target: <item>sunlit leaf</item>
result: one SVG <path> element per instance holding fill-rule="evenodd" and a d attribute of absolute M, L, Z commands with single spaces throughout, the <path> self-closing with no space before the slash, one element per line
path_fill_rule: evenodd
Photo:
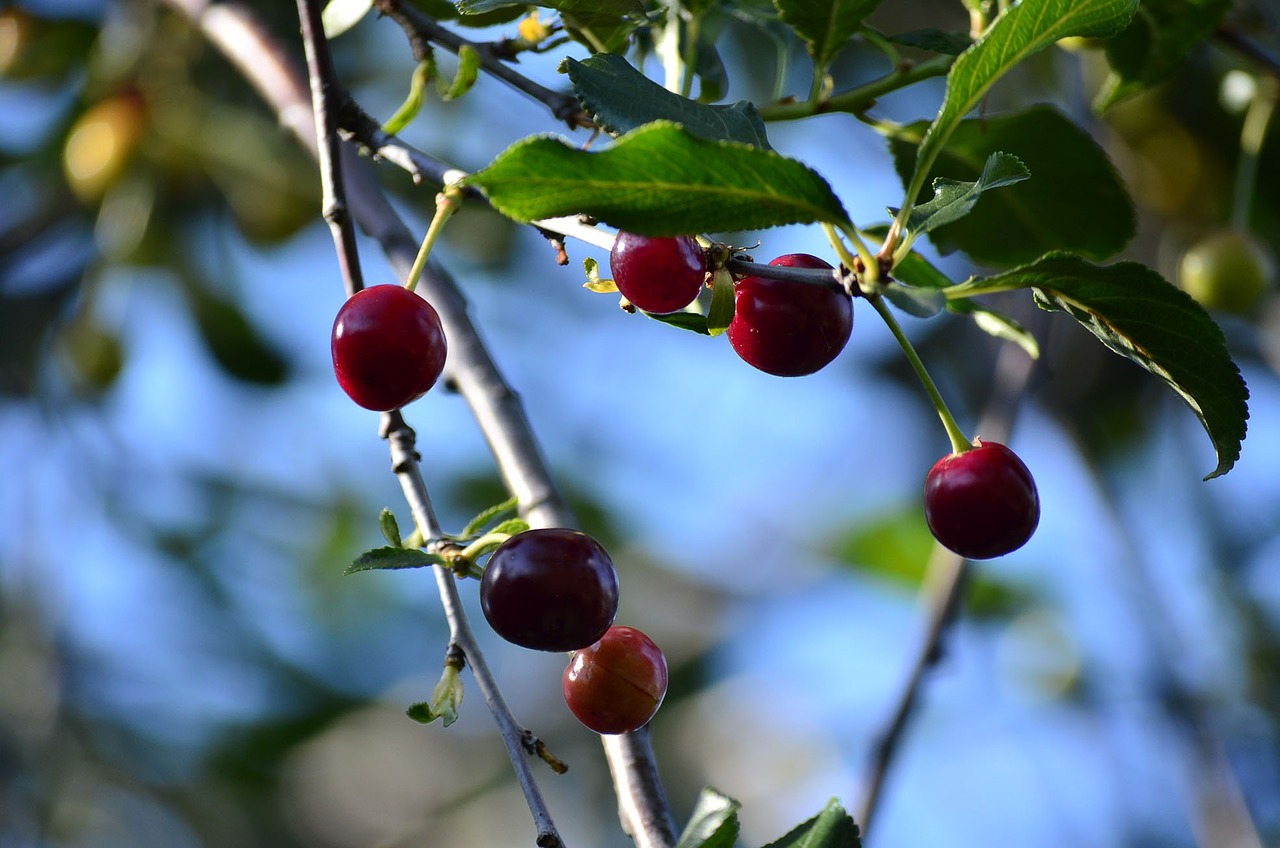
<path fill-rule="evenodd" d="M 582 151 L 558 138 L 539 136 L 516 142 L 487 167 L 464 181 L 484 192 L 494 207 L 519 222 L 584 213 L 624 230 L 652 236 L 761 229 L 784 224 L 822 222 L 848 225 L 847 215 L 825 179 L 801 162 L 742 143 L 703 140 L 668 122 L 656 122 L 623 135 L 611 148 L 595 153 Z"/>
<path fill-rule="evenodd" d="M 975 108 L 992 85 L 1005 73 L 1023 60 L 1060 39 L 1071 36 L 1105 37 L 1120 31 L 1131 19 L 1138 4 L 1137 0 L 1040 0 L 1013 4 L 998 16 L 987 31 L 974 45 L 959 56 L 948 74 L 946 91 L 942 105 L 921 144 L 910 186 L 922 185 L 927 171 L 960 121 Z"/>
<path fill-rule="evenodd" d="M 1248 389 L 1227 350 L 1222 332 L 1199 304 L 1152 269 L 1132 261 L 1099 267 L 1071 254 L 1051 253 L 1028 265 L 998 275 L 967 282 L 952 292 L 969 295 L 1024 288 L 1033 289 L 1038 305 L 1047 310 L 1066 312 L 1112 350 L 1159 378 L 1184 399 L 1206 429 L 1218 456 L 1218 465 L 1205 479 L 1227 473 L 1238 458 L 1246 430 Z"/>

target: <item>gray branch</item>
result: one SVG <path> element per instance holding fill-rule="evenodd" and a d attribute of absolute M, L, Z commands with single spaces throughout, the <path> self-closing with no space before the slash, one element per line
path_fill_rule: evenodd
<path fill-rule="evenodd" d="M 555 486 L 518 398 L 499 373 L 467 312 L 467 304 L 447 273 L 438 264 L 430 263 L 417 287 L 439 312 L 451 347 L 444 376 L 468 401 L 490 447 L 507 488 L 518 497 L 527 520 L 534 526 L 574 526 L 574 518 Z M 309 101 L 307 81 L 246 6 L 238 3 L 212 3 L 208 0 L 164 0 L 185 14 L 252 84 L 287 128 L 312 155 L 316 155 L 316 129 Z M 604 738 L 604 747 L 618 796 L 621 824 L 639 848 L 667 848 L 675 842 L 675 826 L 644 729 L 631 734 Z M 413 263 L 419 244 L 376 185 L 366 164 L 348 148 L 345 153 L 347 200 L 354 220 L 380 245 L 397 273 L 405 277 Z"/>

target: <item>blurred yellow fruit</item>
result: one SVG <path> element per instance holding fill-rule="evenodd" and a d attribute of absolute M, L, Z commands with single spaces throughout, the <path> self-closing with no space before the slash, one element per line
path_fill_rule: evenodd
<path fill-rule="evenodd" d="M 134 94 L 122 94 L 100 102 L 83 113 L 70 130 L 63 153 L 64 174 L 73 192 L 84 202 L 95 202 L 117 180 L 127 165 L 136 147 L 144 125 L 144 108 L 140 99 Z"/>

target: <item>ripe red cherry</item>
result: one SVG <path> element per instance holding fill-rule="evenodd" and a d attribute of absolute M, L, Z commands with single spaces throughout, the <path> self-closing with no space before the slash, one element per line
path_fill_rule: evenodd
<path fill-rule="evenodd" d="M 618 607 L 618 579 L 612 560 L 602 546 L 588 534 L 561 528 L 531 529 L 511 537 L 494 551 L 484 570 L 480 591 L 482 610 L 493 630 L 509 642 L 531 649 L 562 652 L 585 647 L 599 640 L 612 623 Z"/>
<path fill-rule="evenodd" d="M 1018 549 L 1029 540 L 1037 526 L 1040 514 L 1038 493 L 1031 472 L 1014 452 L 1002 444 L 977 440 L 977 447 L 958 454 L 949 454 L 937 462 L 927 475 L 924 496 L 927 523 L 934 537 L 947 548 L 969 559 L 986 559 L 1004 555 Z"/>
<path fill-rule="evenodd" d="M 562 688 L 567 705 L 580 722 L 593 731 L 603 734 L 618 734 L 633 731 L 647 724 L 656 713 L 666 693 L 668 682 L 668 670 L 664 654 L 649 637 L 639 630 L 624 626 L 613 626 L 597 643 L 575 653 L 563 675 Z"/>
<path fill-rule="evenodd" d="M 814 285 L 749 276 L 738 282 L 735 292 L 735 313 L 727 332 L 732 347 L 743 360 L 758 369 L 777 376 L 801 376 L 816 372 L 831 362 L 844 348 L 851 334 L 853 319 L 852 299 L 846 294 Z M 788 254 L 774 259 L 769 265 L 829 270 L 832 266 L 819 258 L 806 254 Z"/>
<path fill-rule="evenodd" d="M 652 238 L 620 231 L 610 253 L 610 264 L 614 282 L 621 294 L 639 309 L 658 314 L 675 312 L 689 305 L 697 296 L 705 280 L 706 263 L 703 251 L 694 238 L 688 236 Z"/>
<path fill-rule="evenodd" d="M 336 378 L 343 389 L 360 407 L 383 412 L 397 409 L 424 395 L 437 381 L 445 364 L 447 344 L 438 314 L 426 300 L 401 286 L 380 285 L 361 290 L 345 302 L 338 312 L 332 331 L 331 351 Z"/>

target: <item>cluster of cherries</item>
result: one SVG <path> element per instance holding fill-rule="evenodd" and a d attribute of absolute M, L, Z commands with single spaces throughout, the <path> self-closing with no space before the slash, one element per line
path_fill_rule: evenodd
<path fill-rule="evenodd" d="M 588 534 L 561 528 L 527 530 L 503 542 L 491 555 L 481 580 L 480 597 L 483 612 L 494 632 L 511 643 L 527 648 L 555 652 L 575 651 L 562 677 L 563 696 L 571 712 L 588 728 L 602 734 L 626 733 L 642 727 L 656 714 L 668 686 L 668 670 L 664 654 L 648 636 L 636 628 L 613 625 L 618 605 L 618 578 L 612 560 L 603 547 Z"/>
<path fill-rule="evenodd" d="M 1002 444 L 977 440 L 971 448 L 944 456 L 927 474 L 924 497 L 927 523 L 935 538 L 947 548 L 970 559 L 988 559 L 1012 552 L 1029 540 L 1038 523 L 1040 511 L 1038 494 L 1030 471 L 1014 452 Z M 734 350 L 744 361 L 760 370 L 779 376 L 799 376 L 814 373 L 833 361 L 849 341 L 853 323 L 852 297 L 833 288 L 748 275 L 735 285 L 735 314 L 726 332 Z M 618 235 L 611 253 L 611 268 L 617 290 L 638 309 L 659 314 L 675 312 L 692 304 L 704 285 L 708 270 L 703 249 L 689 236 L 651 238 L 624 232 Z M 833 266 L 809 254 L 787 254 L 772 260 L 769 265 L 828 270 Z"/>
<path fill-rule="evenodd" d="M 494 631 L 511 643 L 537 650 L 574 653 L 563 677 L 563 694 L 570 709 L 583 724 L 601 734 L 625 733 L 643 726 L 654 716 L 666 693 L 668 674 L 663 652 L 641 630 L 613 624 L 618 604 L 618 576 L 607 551 L 588 535 L 567 529 L 534 529 L 510 537 L 493 552 L 483 572 L 480 593 L 483 612 Z M 378 411 L 393 411 L 424 395 L 440 379 L 448 349 L 438 313 L 426 300 L 405 287 L 384 285 L 362 290 L 345 302 L 335 320 L 330 347 L 338 383 L 359 406 Z M 1039 499 L 1032 475 L 1016 454 L 1002 444 L 976 441 L 972 447 L 941 458 L 927 474 L 924 497 L 928 527 L 941 544 L 970 559 L 1002 556 L 1022 546 L 1034 532 L 1039 518 Z M 853 325 L 852 298 L 842 290 L 748 275 L 735 286 L 735 314 L 727 330 L 731 346 L 745 362 L 772 375 L 797 376 L 813 373 L 831 363 L 847 344 Z M 610 253 L 614 281 L 621 294 L 640 309 L 660 315 L 689 307 L 703 287 L 708 273 L 704 250 L 690 237 L 650 238 L 623 232 Z M 831 270 L 829 263 L 804 253 L 775 258 L 770 265 Z"/>
<path fill-rule="evenodd" d="M 510 537 L 493 552 L 484 570 L 480 591 L 483 613 L 495 632 L 510 642 L 527 648 L 557 652 L 574 651 L 561 685 L 568 708 L 585 726 L 601 734 L 619 734 L 640 728 L 654 716 L 667 690 L 668 672 L 664 654 L 647 635 L 631 627 L 612 625 L 618 608 L 618 582 L 615 568 L 605 549 L 589 535 L 566 529 L 533 529 Z M 401 286 L 383 285 L 364 289 L 347 300 L 336 317 L 330 347 L 339 385 L 361 407 L 384 412 L 397 409 L 425 394 L 440 377 L 448 349 L 438 313 L 426 300 Z"/>

